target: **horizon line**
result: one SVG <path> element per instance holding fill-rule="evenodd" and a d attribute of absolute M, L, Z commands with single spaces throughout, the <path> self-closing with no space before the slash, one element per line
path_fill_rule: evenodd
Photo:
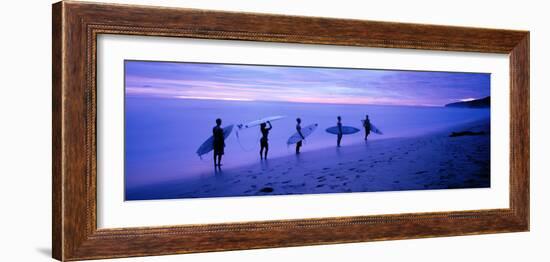
<path fill-rule="evenodd" d="M 421 107 L 445 107 L 446 104 L 441 105 L 421 104 L 398 104 L 376 103 L 360 103 L 332 102 L 328 101 L 324 102 L 318 101 L 293 101 L 271 100 L 262 100 L 243 98 L 216 98 L 212 97 L 190 96 L 153 96 L 153 98 L 174 99 L 188 100 L 205 101 L 219 101 L 242 102 L 261 102 L 284 103 L 307 104 L 314 104 L 337 105 L 358 105 L 381 106 L 398 106 Z M 137 94 L 126 94 L 125 97 L 130 96 L 144 98 L 150 98 L 150 96 L 145 96 Z M 456 102 L 461 102 L 461 100 L 457 100 Z"/>

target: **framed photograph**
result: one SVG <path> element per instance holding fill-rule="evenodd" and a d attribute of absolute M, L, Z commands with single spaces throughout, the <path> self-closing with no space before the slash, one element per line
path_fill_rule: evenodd
<path fill-rule="evenodd" d="M 507 30 L 226 12 L 187 9 L 71 2 L 53 4 L 53 257 L 61 261 L 276 247 L 529 231 L 529 32 Z"/>

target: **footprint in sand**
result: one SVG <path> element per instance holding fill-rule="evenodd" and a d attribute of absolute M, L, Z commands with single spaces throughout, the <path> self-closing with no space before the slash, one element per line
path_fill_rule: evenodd
<path fill-rule="evenodd" d="M 284 181 L 281 183 L 286 184 L 287 184 L 291 182 L 291 180 L 286 180 L 288 181 Z"/>
<path fill-rule="evenodd" d="M 320 184 L 316 186 L 318 188 L 323 187 L 326 185 L 322 184 Z"/>
<path fill-rule="evenodd" d="M 349 171 L 353 171 L 357 168 L 350 168 L 348 169 Z"/>
<path fill-rule="evenodd" d="M 423 174 L 429 172 L 427 171 L 419 171 L 414 174 Z"/>
<path fill-rule="evenodd" d="M 321 170 L 329 170 L 331 168 L 326 167 Z"/>

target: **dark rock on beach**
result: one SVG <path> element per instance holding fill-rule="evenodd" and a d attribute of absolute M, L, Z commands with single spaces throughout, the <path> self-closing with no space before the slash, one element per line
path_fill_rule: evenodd
<path fill-rule="evenodd" d="M 453 132 L 448 136 L 451 137 L 469 136 L 485 135 L 487 133 L 483 131 L 478 132 L 466 131 L 462 131 L 460 132 Z"/>
<path fill-rule="evenodd" d="M 266 193 L 270 193 L 274 191 L 274 189 L 270 187 L 265 187 L 261 189 L 260 192 Z"/>

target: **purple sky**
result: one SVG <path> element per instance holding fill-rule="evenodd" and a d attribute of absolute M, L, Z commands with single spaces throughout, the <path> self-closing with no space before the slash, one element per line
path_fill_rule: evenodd
<path fill-rule="evenodd" d="M 125 61 L 126 96 L 159 97 L 189 99 L 204 99 L 250 101 L 273 101 L 319 103 L 397 105 L 440 106 L 453 102 L 482 98 L 490 95 L 490 74 L 407 71 L 325 68 L 270 66 L 219 64 Z"/>

